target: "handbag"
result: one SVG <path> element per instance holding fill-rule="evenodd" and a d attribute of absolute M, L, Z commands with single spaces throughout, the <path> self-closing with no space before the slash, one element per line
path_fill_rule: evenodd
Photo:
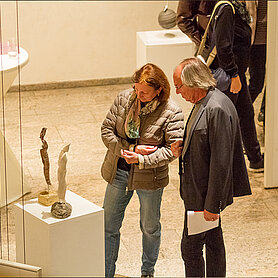
<path fill-rule="evenodd" d="M 205 62 L 208 67 L 210 66 L 214 59 L 217 53 L 216 49 L 215 45 L 210 53 L 205 46 L 205 44 L 210 24 L 216 15 L 216 10 L 219 6 L 223 4 L 227 4 L 231 6 L 233 10 L 234 15 L 235 13 L 235 9 L 231 2 L 223 0 L 224 1 L 219 1 L 215 6 L 207 26 L 201 42 L 199 47 L 196 53 L 196 57 L 201 56 L 202 58 Z M 219 90 L 223 92 L 228 90 L 231 84 L 231 77 L 227 74 L 223 68 L 220 67 L 216 69 L 211 69 L 211 71 L 217 83 L 216 86 Z"/>
<path fill-rule="evenodd" d="M 228 90 L 231 84 L 231 77 L 227 74 L 223 68 L 219 67 L 219 68 L 213 70 L 212 68 L 211 70 L 212 74 L 216 81 L 217 82 L 216 87 L 217 88 L 221 91 L 224 92 Z"/>

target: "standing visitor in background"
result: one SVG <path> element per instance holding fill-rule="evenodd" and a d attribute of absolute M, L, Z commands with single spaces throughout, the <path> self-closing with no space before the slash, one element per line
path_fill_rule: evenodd
<path fill-rule="evenodd" d="M 249 170 L 255 172 L 262 172 L 264 169 L 264 159 L 261 153 L 260 146 L 258 141 L 254 119 L 254 109 L 252 103 L 245 76 L 249 63 L 249 56 L 251 40 L 250 16 L 246 8 L 245 3 L 237 0 L 229 0 L 235 10 L 235 15 L 232 8 L 229 4 L 223 4 L 218 7 L 216 11 L 217 15 L 211 23 L 208 36 L 209 50 L 216 46 L 217 54 L 213 62 L 210 67 L 213 69 L 220 67 L 231 77 L 231 85 L 229 89 L 224 92 L 233 102 L 236 108 L 239 117 L 243 142 L 249 162 Z M 188 36 L 197 38 L 197 34 L 201 33 L 196 31 L 199 27 L 197 18 L 198 14 L 202 7 L 208 7 L 209 3 L 216 3 L 219 1 L 208 1 L 180 0 L 178 8 L 177 20 L 179 28 Z M 203 9 L 203 13 L 207 12 L 208 17 L 211 11 Z"/>

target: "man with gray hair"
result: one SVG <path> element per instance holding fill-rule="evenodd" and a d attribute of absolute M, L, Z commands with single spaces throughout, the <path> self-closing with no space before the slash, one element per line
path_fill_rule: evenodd
<path fill-rule="evenodd" d="M 173 77 L 177 95 L 181 94 L 184 99 L 194 104 L 185 128 L 184 139 L 172 143 L 171 149 L 175 157 L 179 157 L 180 193 L 185 205 L 185 219 L 183 235 L 181 245 L 181 250 L 187 277 L 204 277 L 206 272 L 206 277 L 224 277 L 226 273 L 226 266 L 225 249 L 219 214 L 229 205 L 233 203 L 233 197 L 239 196 L 250 195 L 251 191 L 243 153 L 239 121 L 235 107 L 230 99 L 223 93 L 215 88 L 216 82 L 207 66 L 197 58 L 189 58 L 180 63 L 176 68 Z M 219 226 L 210 230 L 192 235 L 188 235 L 188 225 L 187 221 L 188 211 L 202 211 L 205 221 L 215 221 L 219 219 Z M 206 244 L 206 268 L 203 256 L 203 248 Z"/>

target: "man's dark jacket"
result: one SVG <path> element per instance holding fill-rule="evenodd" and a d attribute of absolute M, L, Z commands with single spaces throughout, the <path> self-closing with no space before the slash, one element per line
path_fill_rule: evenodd
<path fill-rule="evenodd" d="M 241 135 L 238 117 L 234 105 L 228 97 L 217 89 L 214 89 L 209 91 L 206 97 L 201 100 L 201 106 L 190 129 L 189 133 L 184 135 L 189 137 L 188 144 L 183 147 L 182 155 L 180 158 L 180 193 L 185 205 L 186 210 L 195 210 L 199 211 L 205 209 L 212 213 L 218 213 L 233 202 L 233 197 L 239 196 L 250 195 L 251 191 L 243 153 Z"/>

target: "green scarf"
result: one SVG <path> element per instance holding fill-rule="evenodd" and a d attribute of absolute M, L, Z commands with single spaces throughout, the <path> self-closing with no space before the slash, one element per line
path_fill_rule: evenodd
<path fill-rule="evenodd" d="M 141 101 L 137 98 L 137 94 L 133 91 L 130 96 L 127 107 L 126 112 L 126 116 L 124 128 L 125 128 L 125 132 L 128 137 L 132 139 L 136 139 L 139 138 L 140 120 L 141 116 L 143 116 L 152 113 L 157 107 L 160 103 L 158 100 L 158 97 L 156 97 L 151 101 L 146 103 L 146 104 L 142 109 L 141 106 Z"/>

